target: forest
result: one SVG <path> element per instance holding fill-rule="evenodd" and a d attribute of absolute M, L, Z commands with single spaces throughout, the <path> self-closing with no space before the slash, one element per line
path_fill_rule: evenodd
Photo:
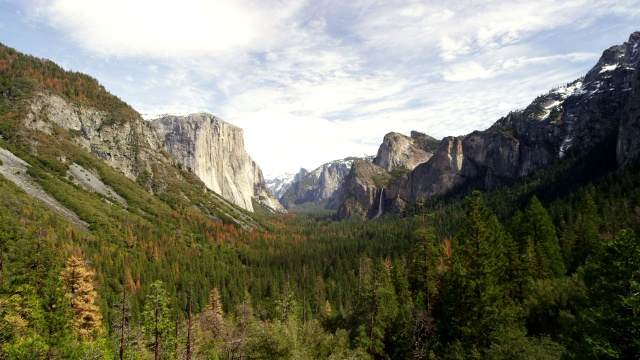
<path fill-rule="evenodd" d="M 249 230 L 220 215 L 219 209 L 230 206 L 217 200 L 187 170 L 172 169 L 175 179 L 160 170 L 150 175 L 157 188 L 144 181 L 133 182 L 72 141 L 79 134 L 57 127 L 55 137 L 21 128 L 26 110 L 23 100 L 44 88 L 81 103 L 114 112 L 116 121 L 133 121 L 132 109 L 108 93 L 87 75 L 65 72 L 49 61 L 27 57 L 3 46 L 0 52 L 0 145 L 29 164 L 28 173 L 39 185 L 88 224 L 88 229 L 79 229 L 0 175 L 0 359 L 598 359 L 639 358 L 640 350 L 640 177 L 637 164 L 618 170 L 609 152 L 598 148 L 587 154 L 569 154 L 555 165 L 498 190 L 479 192 L 470 188 L 409 206 L 403 214 L 385 214 L 376 220 L 354 219 L 337 221 L 328 213 L 285 214 L 245 214 L 256 226 Z M 85 190 L 70 179 L 66 170 L 72 162 L 93 171 L 126 201 L 126 206 L 106 196 Z"/>

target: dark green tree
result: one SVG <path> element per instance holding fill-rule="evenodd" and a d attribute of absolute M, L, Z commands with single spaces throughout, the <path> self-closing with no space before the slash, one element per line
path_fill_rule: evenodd
<path fill-rule="evenodd" d="M 357 346 L 364 348 L 373 356 L 383 356 L 385 352 L 385 339 L 387 332 L 392 326 L 398 311 L 398 303 L 394 287 L 391 279 L 392 265 L 390 260 L 375 260 L 365 257 L 362 261 L 361 271 L 362 281 L 358 299 L 358 321 L 357 332 L 355 341 Z"/>
<path fill-rule="evenodd" d="M 507 276 L 508 261 L 505 246 L 505 233 L 494 215 L 484 206 L 479 192 L 474 192 L 467 200 L 467 210 L 464 223 L 453 250 L 453 257 L 450 265 L 443 277 L 443 285 L 436 310 L 436 326 L 442 348 L 442 354 L 448 357 L 466 356 L 470 358 L 482 358 L 491 345 L 500 342 L 500 331 L 514 321 L 513 308 L 508 297 Z"/>
<path fill-rule="evenodd" d="M 528 261 L 523 261 L 525 267 L 529 267 L 529 271 L 532 276 L 540 279 L 564 275 L 565 268 L 555 227 L 548 213 L 535 195 L 530 200 L 525 210 L 521 224 L 522 230 L 520 236 L 524 237 L 519 239 L 519 243 L 526 244 L 523 255 Z"/>
<path fill-rule="evenodd" d="M 581 313 L 584 324 L 586 346 L 588 350 L 585 355 L 593 358 L 604 359 L 636 359 L 640 357 L 640 295 L 640 238 L 630 231 L 622 231 L 616 239 L 610 243 L 606 244 L 601 258 L 589 265 L 585 271 L 585 281 L 588 286 L 591 305 Z"/>
<path fill-rule="evenodd" d="M 568 231 L 568 236 L 566 241 L 569 245 L 571 252 L 569 271 L 571 273 L 575 272 L 579 266 L 583 266 L 590 257 L 598 253 L 602 250 L 603 242 L 599 232 L 599 228 L 601 221 L 597 207 L 591 195 L 586 191 L 581 197 L 578 207 L 578 211 L 577 218 Z"/>

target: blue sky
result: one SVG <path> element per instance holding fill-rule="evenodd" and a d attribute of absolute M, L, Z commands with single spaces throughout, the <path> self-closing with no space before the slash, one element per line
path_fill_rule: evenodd
<path fill-rule="evenodd" d="M 640 30 L 640 0 L 508 1 L 316 0 L 246 0 L 238 1 L 198 0 L 0 0 L 0 42 L 25 53 L 53 60 L 67 70 L 80 71 L 97 78 L 106 88 L 144 114 L 183 113 L 206 111 L 244 129 L 246 149 L 267 175 L 313 168 L 325 162 L 353 155 L 374 154 L 386 133 L 394 131 L 406 134 L 415 129 L 438 138 L 484 129 L 509 111 L 525 107 L 532 99 L 554 87 L 561 86 L 585 74 L 593 66 L 605 48 L 625 42 L 631 32 Z"/>

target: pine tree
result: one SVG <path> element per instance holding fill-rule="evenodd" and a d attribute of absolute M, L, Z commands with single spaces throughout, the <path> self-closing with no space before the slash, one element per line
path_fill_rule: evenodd
<path fill-rule="evenodd" d="M 113 332 L 114 340 L 118 347 L 119 360 L 123 360 L 131 341 L 131 315 L 130 294 L 127 293 L 127 287 L 126 283 L 122 288 L 122 296 L 119 303 L 114 304 L 112 315 L 112 321 L 111 328 Z"/>
<path fill-rule="evenodd" d="M 479 192 L 475 192 L 467 200 L 467 210 L 463 227 L 456 239 L 457 243 L 454 249 L 451 264 L 443 276 L 443 286 L 436 311 L 438 339 L 443 343 L 445 352 L 465 354 L 470 358 L 481 358 L 493 342 L 499 341 L 497 334 L 499 329 L 508 325 L 512 320 L 511 305 L 507 296 L 508 290 L 506 286 L 508 261 L 505 248 L 505 233 L 494 215 L 489 212 L 484 206 Z"/>
<path fill-rule="evenodd" d="M 579 266 L 583 266 L 590 257 L 601 252 L 603 245 L 598 229 L 600 225 L 601 220 L 598 214 L 598 210 L 592 196 L 586 191 L 582 196 L 579 203 L 577 219 L 572 225 L 569 231 L 570 237 L 569 241 L 571 249 L 571 261 L 569 267 L 570 272 L 576 271 Z"/>
<path fill-rule="evenodd" d="M 99 307 L 95 304 L 97 297 L 97 293 L 94 288 L 93 281 L 94 273 L 86 264 L 82 256 L 78 255 L 72 255 L 67 262 L 61 276 L 67 288 L 66 296 L 70 299 L 70 306 L 75 318 L 73 328 L 75 332 L 80 340 L 92 340 L 97 335 L 102 332 L 101 324 L 102 316 Z"/>
<path fill-rule="evenodd" d="M 533 256 L 530 272 L 536 277 L 540 279 L 562 276 L 565 272 L 565 268 L 558 239 L 555 228 L 549 215 L 536 196 L 533 196 L 525 210 L 522 222 L 523 231 L 521 235 L 525 237 L 519 241 L 527 245 L 527 251 L 524 253 L 528 256 Z M 532 248 L 534 254 L 530 254 Z"/>
<path fill-rule="evenodd" d="M 360 311 L 358 320 L 359 324 L 357 331 L 356 343 L 360 346 L 367 349 L 372 356 L 381 356 L 385 354 L 384 347 L 384 343 L 387 332 L 391 327 L 398 311 L 398 303 L 394 287 L 391 278 L 392 265 L 389 259 L 374 261 L 368 258 L 364 258 L 362 262 L 362 288 L 359 294 L 358 302 Z"/>
<path fill-rule="evenodd" d="M 170 317 L 169 302 L 169 298 L 162 281 L 156 281 L 151 285 L 150 294 L 147 295 L 142 314 L 142 328 L 143 332 L 147 338 L 148 347 L 153 351 L 154 359 L 157 360 L 169 353 L 175 343 L 175 339 L 173 335 L 174 325 Z"/>
<path fill-rule="evenodd" d="M 630 231 L 622 231 L 614 241 L 606 245 L 601 258 L 587 266 L 585 273 L 585 281 L 589 287 L 589 299 L 592 305 L 581 313 L 584 323 L 586 346 L 588 350 L 586 356 L 599 359 L 636 359 L 640 357 L 640 295 L 640 238 Z"/>

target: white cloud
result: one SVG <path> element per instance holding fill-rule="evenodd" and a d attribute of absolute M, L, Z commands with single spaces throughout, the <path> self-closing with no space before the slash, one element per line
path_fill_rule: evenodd
<path fill-rule="evenodd" d="M 450 61 L 455 59 L 459 56 L 469 54 L 472 50 L 469 39 L 460 39 L 456 40 L 451 38 L 447 36 L 441 38 L 439 46 L 440 52 L 440 57 L 446 61 Z"/>
<path fill-rule="evenodd" d="M 443 78 L 447 81 L 453 81 L 457 82 L 462 81 L 467 81 L 477 79 L 483 79 L 490 78 L 495 76 L 495 72 L 491 69 L 487 69 L 480 64 L 473 61 L 463 63 L 454 65 L 448 70 L 443 73 Z"/>
<path fill-rule="evenodd" d="M 168 58 L 210 55 L 219 53 L 224 54 L 268 49 L 289 30 L 291 17 L 300 9 L 301 2 L 295 0 L 271 2 L 253 1 L 221 1 L 187 0 L 177 1 L 155 0 L 111 0 L 107 1 L 63 0 L 40 0 L 33 14 L 45 20 L 53 27 L 67 31 L 77 42 L 90 51 L 105 56 L 147 56 L 159 58 Z"/>

